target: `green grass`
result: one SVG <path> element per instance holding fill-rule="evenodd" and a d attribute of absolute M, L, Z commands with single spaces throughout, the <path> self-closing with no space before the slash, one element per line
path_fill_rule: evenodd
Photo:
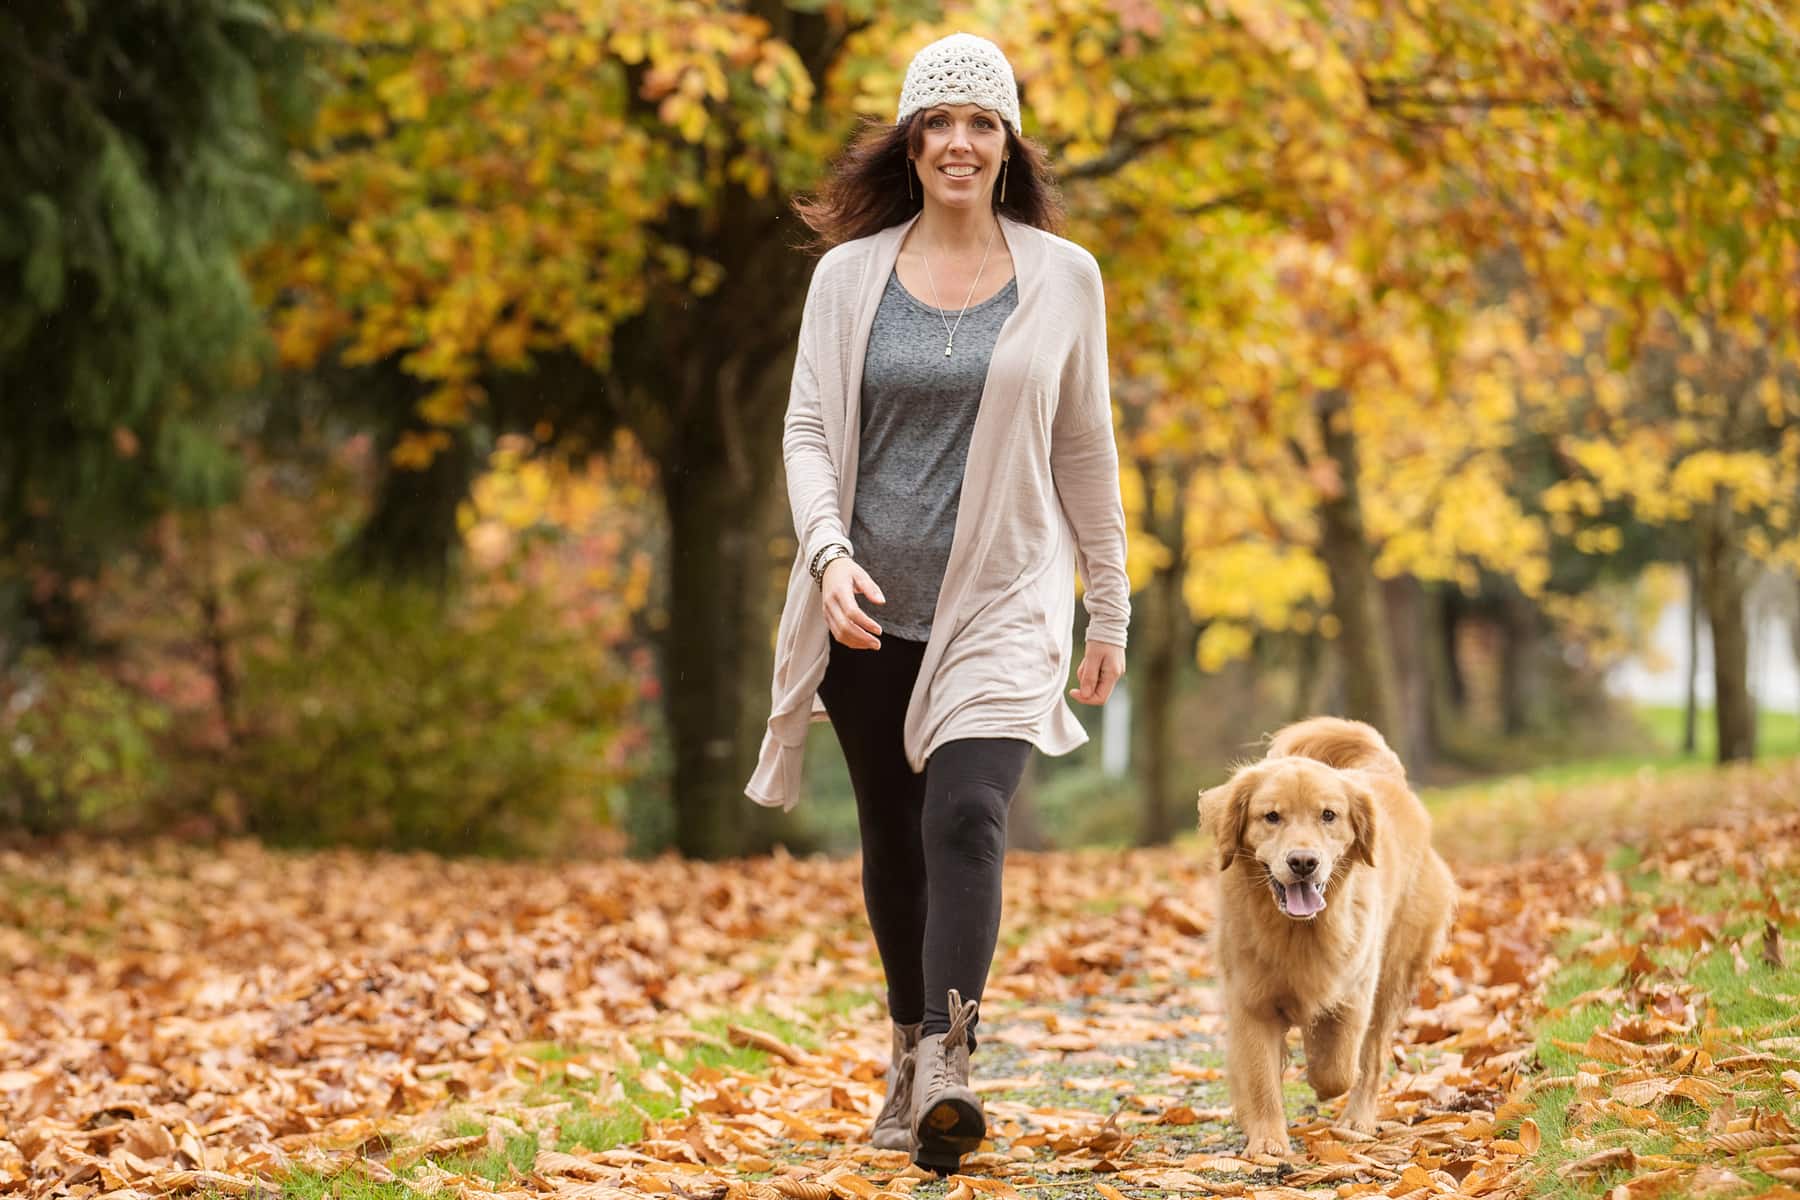
<path fill-rule="evenodd" d="M 602 1151 L 637 1142 L 643 1137 L 642 1119 L 633 1113 L 615 1109 L 607 1111 L 572 1112 L 560 1122 L 556 1150 L 567 1153 L 582 1149 Z"/>
<path fill-rule="evenodd" d="M 642 1140 L 645 1119 L 658 1121 L 686 1114 L 678 1099 L 646 1082 L 651 1073 L 689 1078 L 706 1069 L 762 1076 L 771 1068 L 771 1056 L 761 1049 L 730 1044 L 728 1026 L 734 1024 L 770 1033 L 800 1049 L 816 1049 L 819 1041 L 811 1030 L 762 1010 L 695 1021 L 690 1028 L 715 1040 L 686 1043 L 668 1053 L 647 1040 L 634 1045 L 635 1062 L 617 1063 L 591 1078 L 577 1078 L 564 1071 L 552 1071 L 533 1084 L 520 1100 L 527 1107 L 565 1101 L 570 1107 L 558 1123 L 554 1149 L 565 1153 L 581 1149 L 601 1151 Z M 854 1010 L 874 999 L 867 991 L 846 990 L 829 993 L 811 1005 L 822 1016 Z M 530 1048 L 530 1057 L 545 1063 L 567 1062 L 584 1054 L 584 1047 L 549 1042 Z M 602 1103 L 594 1093 L 597 1085 L 616 1080 L 625 1097 L 625 1103 Z M 486 1160 L 475 1168 L 480 1173 L 505 1169 L 501 1162 Z"/>
<path fill-rule="evenodd" d="M 603 1151 L 643 1140 L 646 1123 L 683 1116 L 687 1112 L 678 1097 L 647 1084 L 650 1073 L 690 1078 L 709 1069 L 732 1073 L 765 1074 L 771 1066 L 771 1055 L 756 1048 L 730 1045 L 727 1028 L 731 1023 L 768 1032 L 799 1048 L 816 1049 L 819 1040 L 810 1029 L 761 1010 L 693 1022 L 691 1029 L 718 1042 L 667 1043 L 669 1052 L 647 1041 L 634 1045 L 635 1061 L 611 1064 L 581 1079 L 564 1070 L 551 1070 L 527 1088 L 518 1101 L 522 1110 L 561 1102 L 568 1108 L 537 1130 L 506 1136 L 503 1149 L 482 1148 L 475 1152 L 427 1159 L 444 1170 L 481 1177 L 498 1185 L 531 1170 L 541 1148 L 562 1152 Z M 282 1180 L 283 1200 L 418 1200 L 431 1194 L 413 1185 L 417 1165 L 398 1170 L 398 1181 L 375 1183 L 352 1171 L 329 1174 L 299 1169 Z M 809 1006 L 823 1018 L 853 1011 L 874 1001 L 869 991 L 845 989 L 828 993 Z M 524 1049 L 527 1057 L 551 1065 L 584 1059 L 592 1049 L 578 1044 L 542 1043 Z M 462 1113 L 448 1120 L 442 1129 L 445 1137 L 466 1137 L 486 1132 L 489 1126 L 478 1113 Z M 616 1080 L 625 1101 L 602 1100 L 596 1090 Z"/>
<path fill-rule="evenodd" d="M 516 1173 L 523 1174 L 531 1170 L 539 1149 L 539 1138 L 535 1133 L 506 1136 L 503 1150 L 487 1150 L 477 1154 L 447 1158 L 440 1163 L 445 1169 L 479 1176 L 497 1184 L 507 1181 Z"/>
<path fill-rule="evenodd" d="M 1729 949 L 1763 928 L 1765 906 L 1772 898 L 1790 913 L 1800 902 L 1800 879 L 1745 880 L 1729 874 L 1702 887 L 1638 868 L 1639 854 L 1617 854 L 1613 865 L 1624 873 L 1628 897 L 1623 905 L 1596 911 L 1585 925 L 1562 938 L 1558 953 L 1567 961 L 1599 928 L 1610 928 L 1628 944 L 1639 943 L 1656 966 L 1705 993 L 1695 1004 L 1703 1011 L 1710 1005 L 1728 1046 L 1747 1040 L 1728 1031 L 1764 1027 L 1791 1016 L 1791 1006 L 1779 998 L 1800 993 L 1800 963 L 1772 966 L 1753 950 L 1742 950 L 1742 961 Z M 1703 1141 L 1708 1111 L 1680 1100 L 1668 1100 L 1658 1107 L 1659 1127 L 1638 1130 L 1608 1116 L 1576 1130 L 1569 1121 L 1576 1099 L 1572 1087 L 1548 1087 L 1533 1095 L 1529 1114 L 1542 1135 L 1535 1194 L 1562 1200 L 1600 1197 L 1621 1178 L 1615 1174 L 1587 1180 L 1562 1180 L 1556 1170 L 1598 1148 L 1624 1144 L 1640 1155 L 1671 1154 L 1682 1140 Z M 1574 958 L 1548 982 L 1545 994 L 1546 1015 L 1536 1028 L 1537 1073 L 1542 1077 L 1567 1076 L 1589 1057 L 1579 1049 L 1597 1029 L 1609 1027 L 1621 1010 L 1616 1004 L 1591 999 L 1575 1007 L 1576 1000 L 1621 981 L 1622 964 Z M 1643 928 L 1645 915 L 1674 905 L 1695 913 L 1726 914 L 1718 945 L 1704 951 L 1664 943 L 1660 936 Z M 1769 1079 L 1714 1076 L 1711 1080 L 1732 1086 L 1738 1113 L 1773 1111 L 1800 1118 L 1800 1106 Z M 1713 1155 L 1710 1161 L 1725 1164 L 1759 1190 L 1775 1183 L 1741 1156 Z M 1698 1029 L 1669 1036 L 1678 1045 L 1699 1045 Z M 1791 947 L 1795 930 L 1791 925 L 1783 934 Z"/>
<path fill-rule="evenodd" d="M 878 994 L 869 988 L 856 989 L 833 989 L 807 1002 L 804 1007 L 815 1020 L 827 1020 L 833 1023 L 841 1023 L 878 1003 Z"/>
<path fill-rule="evenodd" d="M 302 1168 L 291 1171 L 281 1181 L 282 1200 L 408 1200 L 433 1193 L 422 1193 L 403 1180 L 395 1182 L 375 1182 L 353 1172 L 343 1172 L 333 1175 Z"/>
<path fill-rule="evenodd" d="M 1421 789 L 1421 798 L 1433 808 L 1471 797 L 1481 797 L 1523 781 L 1534 789 L 1551 790 L 1646 772 L 1657 775 L 1690 770 L 1703 770 L 1715 765 L 1716 733 L 1712 711 L 1704 709 L 1698 716 L 1696 752 L 1689 754 L 1681 750 L 1683 710 L 1679 708 L 1643 706 L 1633 712 L 1642 729 L 1644 748 L 1635 752 L 1560 759 L 1454 786 Z M 1757 747 L 1758 759 L 1771 760 L 1800 756 L 1800 714 L 1765 712 L 1758 714 Z"/>
<path fill-rule="evenodd" d="M 1760 711 L 1757 716 L 1757 748 L 1759 757 L 1778 758 L 1800 755 L 1800 714 L 1768 711 Z M 1637 714 L 1661 746 L 1679 755 L 1684 711 L 1678 707 L 1647 707 L 1638 708 Z M 1711 762 L 1716 750 L 1716 729 L 1712 710 L 1701 710 L 1697 724 L 1697 759 Z"/>

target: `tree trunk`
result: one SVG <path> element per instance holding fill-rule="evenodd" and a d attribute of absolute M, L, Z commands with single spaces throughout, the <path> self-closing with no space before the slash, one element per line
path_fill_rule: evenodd
<path fill-rule="evenodd" d="M 1006 848 L 1010 851 L 1042 851 L 1048 847 L 1048 840 L 1043 831 L 1035 799 L 1038 781 L 1040 755 L 1034 753 L 1029 756 L 1008 809 L 1006 830 L 1007 838 Z"/>
<path fill-rule="evenodd" d="M 1698 665 L 1701 595 L 1697 562 L 1691 558 L 1685 564 L 1688 587 L 1687 602 L 1687 652 L 1682 743 L 1682 752 L 1689 756 L 1697 754 L 1698 696 L 1699 669 Z"/>
<path fill-rule="evenodd" d="M 1502 585 L 1499 607 L 1500 620 L 1504 632 L 1501 667 L 1502 707 L 1504 732 L 1511 737 L 1524 734 L 1537 723 L 1544 694 L 1541 661 L 1543 635 L 1540 614 L 1536 605 L 1514 586 L 1509 583 Z"/>
<path fill-rule="evenodd" d="M 1314 632 L 1299 635 L 1299 659 L 1289 716 L 1290 721 L 1297 721 L 1326 711 L 1331 705 L 1330 698 L 1340 690 L 1334 672 L 1338 664 L 1330 645 L 1323 636 Z"/>
<path fill-rule="evenodd" d="M 1133 623 L 1136 660 L 1128 678 L 1135 678 L 1133 707 L 1142 742 L 1137 761 L 1142 809 L 1138 839 L 1141 845 L 1166 844 L 1187 821 L 1176 801 L 1174 756 L 1178 674 L 1187 651 L 1189 622 L 1182 593 L 1187 561 L 1179 483 L 1169 473 L 1141 463 L 1150 492 L 1149 531 L 1169 552 L 1169 560 L 1157 569 L 1140 595 L 1141 609 Z"/>
<path fill-rule="evenodd" d="M 203 640 L 207 648 L 207 665 L 214 684 L 222 732 L 228 745 L 235 746 L 242 736 L 238 699 L 238 682 L 230 639 L 224 622 L 225 601 L 216 566 L 214 525 L 212 509 L 202 509 L 199 514 L 199 571 L 201 576 L 198 586 Z"/>
<path fill-rule="evenodd" d="M 1385 581 L 1381 586 L 1393 651 L 1400 737 L 1408 749 L 1407 767 L 1410 772 L 1423 772 L 1436 761 L 1438 749 L 1433 680 L 1433 659 L 1437 651 L 1433 622 L 1434 607 L 1422 584 L 1412 576 Z"/>
<path fill-rule="evenodd" d="M 1355 437 L 1348 427 L 1343 392 L 1322 393 L 1317 411 L 1325 449 L 1337 470 L 1339 487 L 1320 501 L 1321 551 L 1332 586 L 1332 611 L 1339 625 L 1336 640 L 1341 661 L 1346 715 L 1373 724 L 1404 758 L 1407 752 L 1397 714 L 1396 688 L 1380 594 L 1372 567 L 1373 557 L 1360 510 L 1359 467 Z"/>
<path fill-rule="evenodd" d="M 1457 640 L 1463 607 L 1454 587 L 1442 587 L 1434 601 L 1438 612 L 1438 633 L 1440 640 L 1440 663 L 1443 670 L 1443 695 L 1451 713 L 1459 719 L 1466 715 L 1468 687 L 1458 654 Z"/>
<path fill-rule="evenodd" d="M 779 196 L 752 197 L 735 192 L 709 213 L 678 213 L 670 218 L 669 238 L 720 264 L 724 271 L 717 290 L 698 297 L 683 285 L 668 288 L 613 334 L 614 358 L 599 401 L 632 433 L 659 470 L 658 484 L 669 520 L 669 622 L 660 647 L 666 710 L 673 751 L 672 794 L 677 848 L 686 856 L 713 859 L 765 850 L 778 843 L 800 849 L 800 820 L 754 804 L 744 795 L 766 728 L 776 612 L 792 560 L 792 529 L 780 477 L 782 434 L 801 310 L 815 262 L 795 250 L 792 216 Z M 778 540 L 788 547 L 783 555 L 770 551 Z"/>
<path fill-rule="evenodd" d="M 388 390 L 380 402 L 382 417 L 389 422 L 380 439 L 380 476 L 372 509 L 340 559 L 349 573 L 423 583 L 442 591 L 450 584 L 462 538 L 456 519 L 480 466 L 472 428 L 441 429 L 427 424 L 413 410 L 426 385 L 402 373 L 397 364 L 387 364 L 358 374 L 358 386 Z M 395 465 L 390 454 L 408 434 L 447 438 L 423 469 Z"/>
<path fill-rule="evenodd" d="M 1734 539 L 1729 501 L 1716 499 L 1700 516 L 1698 570 L 1711 631 L 1714 672 L 1714 700 L 1717 735 L 1717 760 L 1721 763 L 1752 759 L 1755 754 L 1755 712 L 1748 686 L 1748 626 L 1745 603 L 1748 580 L 1747 562 Z"/>
<path fill-rule="evenodd" d="M 712 859 L 766 851 L 778 842 L 793 843 L 799 826 L 778 811 L 760 808 L 745 797 L 744 787 L 753 772 L 769 711 L 769 684 L 779 589 L 771 584 L 777 571 L 770 554 L 771 466 L 739 474 L 690 444 L 685 465 L 664 462 L 662 490 L 669 522 L 669 615 L 661 652 L 667 715 L 674 750 L 672 785 L 676 847 L 686 857 Z M 761 431 L 759 454 L 779 445 L 779 430 Z"/>
<path fill-rule="evenodd" d="M 1800 576 L 1789 581 L 1792 585 L 1788 599 L 1788 627 L 1790 647 L 1796 667 L 1800 669 Z"/>

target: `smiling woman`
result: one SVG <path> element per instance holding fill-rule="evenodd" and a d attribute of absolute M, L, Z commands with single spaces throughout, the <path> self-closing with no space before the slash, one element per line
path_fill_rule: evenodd
<path fill-rule="evenodd" d="M 994 212 L 1051 233 L 1060 233 L 1064 223 L 1062 204 L 1048 159 L 1039 144 L 1025 137 L 997 111 L 967 104 L 919 109 L 893 125 L 872 120 L 836 164 L 816 196 L 796 202 L 796 209 L 817 236 L 813 249 L 820 250 L 885 230 L 921 213 L 926 206 L 924 182 L 916 163 L 925 152 L 933 121 L 937 120 L 940 139 L 947 124 L 973 125 L 971 118 L 979 114 L 1003 142 L 1001 171 L 976 172 L 973 188 Z M 969 207 L 969 199 L 940 192 L 936 198 Z M 967 132 L 982 137 L 986 132 L 969 128 Z"/>
<path fill-rule="evenodd" d="M 997 939 L 1008 806 L 1032 748 L 1061 755 L 1086 740 L 1067 703 L 1076 565 L 1086 581 L 1087 641 L 1072 698 L 1102 705 L 1122 674 L 1129 607 L 1124 527 L 1108 385 L 1103 288 L 1094 256 L 1056 235 L 1062 211 L 1044 154 L 1024 138 L 1011 67 L 993 42 L 961 33 L 924 47 L 909 67 L 894 126 L 866 129 L 813 199 L 796 206 L 825 249 L 808 291 L 784 437 L 784 460 L 799 545 L 778 634 L 769 728 L 747 793 L 759 803 L 792 807 L 800 792 L 801 749 L 811 717 L 829 716 L 845 756 L 859 813 L 864 899 L 887 980 L 892 1052 L 886 1102 L 869 1135 L 876 1146 L 911 1149 L 916 1162 L 947 1175 L 985 1136 L 985 1112 L 968 1079 L 980 1004 Z"/>

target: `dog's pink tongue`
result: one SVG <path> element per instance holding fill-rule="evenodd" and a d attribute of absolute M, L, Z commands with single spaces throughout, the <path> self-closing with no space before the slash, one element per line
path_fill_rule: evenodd
<path fill-rule="evenodd" d="M 1291 916 L 1311 916 L 1325 908 L 1325 901 L 1316 884 L 1311 881 L 1301 881 L 1284 885 L 1286 909 Z"/>

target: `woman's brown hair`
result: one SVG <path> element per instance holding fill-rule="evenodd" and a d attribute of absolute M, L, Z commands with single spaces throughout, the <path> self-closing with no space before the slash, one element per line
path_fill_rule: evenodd
<path fill-rule="evenodd" d="M 794 200 L 795 211 L 816 236 L 807 246 L 816 253 L 905 221 L 923 208 L 923 187 L 908 156 L 922 149 L 924 112 L 916 112 L 903 124 L 891 125 L 874 118 L 868 121 L 849 147 L 833 165 L 830 174 L 813 196 Z M 1009 155 L 1004 203 L 997 185 L 993 193 L 996 212 L 1052 233 L 1061 233 L 1064 217 L 1062 201 L 1043 148 L 1005 128 Z M 1021 171 L 1010 171 L 1012 163 L 1020 164 Z"/>

